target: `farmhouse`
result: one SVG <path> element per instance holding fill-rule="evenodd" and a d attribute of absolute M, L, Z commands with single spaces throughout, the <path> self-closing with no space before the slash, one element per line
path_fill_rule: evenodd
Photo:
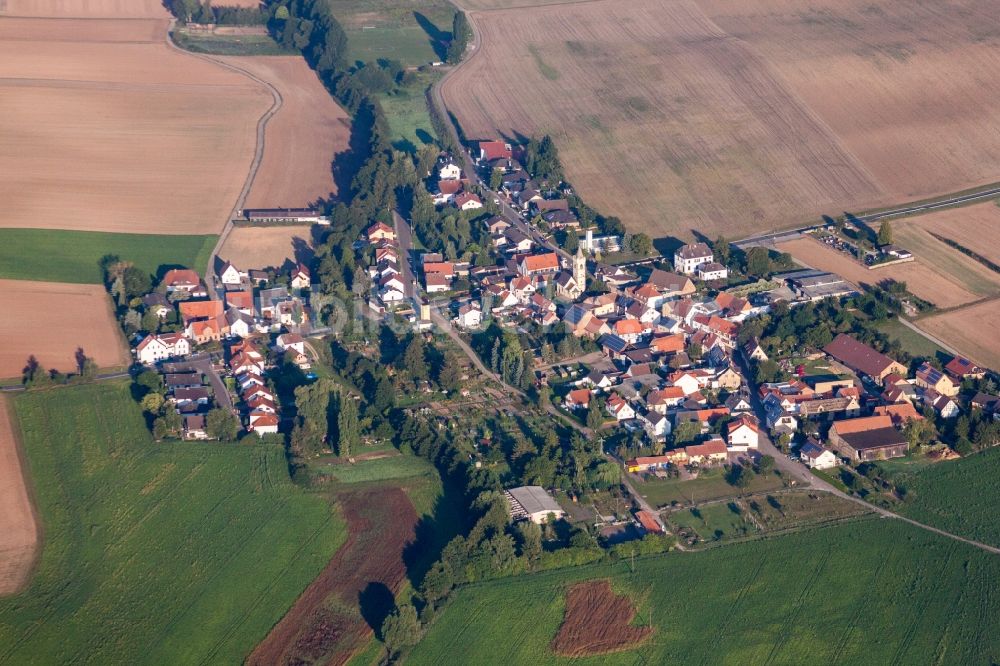
<path fill-rule="evenodd" d="M 550 494 L 539 486 L 523 486 L 509 489 L 504 492 L 512 520 L 529 520 L 537 524 L 545 524 L 550 518 L 559 519 L 565 516 L 565 512 Z"/>
<path fill-rule="evenodd" d="M 685 245 L 676 250 L 674 257 L 674 270 L 684 275 L 690 275 L 695 274 L 698 268 L 703 264 L 714 262 L 714 255 L 712 251 L 706 243 L 694 243 Z"/>
<path fill-rule="evenodd" d="M 867 345 L 846 334 L 839 334 L 834 340 L 825 347 L 824 351 L 838 361 L 855 371 L 867 375 L 880 382 L 888 375 L 894 373 L 905 375 L 907 371 L 906 367 Z"/>
<path fill-rule="evenodd" d="M 985 377 L 985 370 L 966 358 L 960 357 L 954 357 L 945 367 L 945 371 L 954 378 L 959 381 L 968 378 L 980 379 Z"/>
<path fill-rule="evenodd" d="M 868 417 L 835 421 L 830 430 L 829 436 L 831 446 L 845 456 L 856 462 L 876 460 L 905 456 L 908 449 L 908 442 L 893 425 L 891 417 L 886 414 Z"/>

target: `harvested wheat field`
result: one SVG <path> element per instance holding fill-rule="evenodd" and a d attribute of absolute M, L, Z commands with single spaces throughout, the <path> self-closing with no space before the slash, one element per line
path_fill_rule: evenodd
<path fill-rule="evenodd" d="M 310 226 L 305 225 L 297 226 L 254 227 L 236 227 L 231 231 L 219 253 L 221 259 L 233 263 L 242 270 L 254 268 L 279 267 L 287 261 L 308 263 L 312 255 Z"/>
<path fill-rule="evenodd" d="M 917 227 L 930 233 L 950 240 L 978 254 L 990 262 L 1000 265 L 1000 206 L 992 202 L 965 207 L 950 209 L 910 218 L 894 221 L 893 226 L 897 236 L 901 232 L 906 233 L 910 227 Z"/>
<path fill-rule="evenodd" d="M 101 367 L 121 366 L 129 363 L 129 354 L 111 309 L 108 295 L 102 285 L 91 285 L 5 280 L 0 280 L 0 309 L 4 314 L 0 321 L 0 377 L 8 378 L 20 376 L 29 356 L 34 354 L 43 367 L 67 372 L 76 370 L 74 351 L 79 347 Z"/>
<path fill-rule="evenodd" d="M 976 186 L 1000 179 L 1000 109 L 993 102 L 1000 94 L 1000 81 L 990 74 L 1000 66 L 1000 49 L 991 4 L 984 0 L 957 0 L 941 3 L 894 3 L 884 0 L 756 0 L 687 0 L 671 3 L 638 0 L 623 11 L 619 2 L 603 1 L 471 12 L 482 39 L 481 48 L 443 84 L 442 93 L 468 136 L 553 134 L 570 180 L 589 203 L 635 228 L 690 237 L 691 229 L 733 237 L 808 222 L 823 214 L 864 209 Z"/>
<path fill-rule="evenodd" d="M 303 57 L 296 56 L 221 57 L 275 86 L 282 98 L 282 106 L 268 123 L 265 132 L 265 153 L 246 202 L 246 207 L 299 207 L 323 198 L 329 198 L 337 192 L 331 165 L 335 155 L 349 149 L 350 120 L 346 112 L 333 99 Z"/>
<path fill-rule="evenodd" d="M 25 472 L 19 451 L 10 408 L 4 398 L 0 396 L 0 595 L 8 595 L 20 590 L 28 581 L 38 548 L 39 532 L 34 510 L 26 484 Z"/>
<path fill-rule="evenodd" d="M 0 0 L 0 16 L 68 18 L 114 18 L 118 19 L 139 18 L 168 18 L 161 0 Z"/>
<path fill-rule="evenodd" d="M 958 252 L 939 242 L 931 259 L 923 257 L 917 247 L 911 247 L 899 238 L 899 242 L 915 253 L 916 261 L 869 270 L 847 255 L 831 248 L 811 237 L 807 236 L 796 240 L 781 243 L 776 247 L 780 251 L 790 253 L 795 259 L 810 267 L 835 273 L 856 284 L 874 284 L 887 279 L 906 282 L 909 290 L 917 296 L 943 308 L 958 306 L 978 300 L 985 296 L 1000 294 L 1000 276 Z M 936 265 L 932 259 L 941 257 L 947 260 Z"/>
<path fill-rule="evenodd" d="M 552 650 L 559 655 L 569 657 L 591 656 L 632 649 L 647 639 L 653 630 L 651 626 L 635 626 L 631 624 L 637 612 L 629 597 L 615 594 L 608 579 L 590 581 L 574 584 L 566 593 L 566 605 L 563 622 L 551 645 Z"/>
<path fill-rule="evenodd" d="M 0 40 L 0 170 L 5 176 L 0 185 L 5 211 L 0 227 L 45 228 L 141 233 L 200 234 L 217 232 L 224 225 L 246 179 L 256 145 L 256 123 L 272 102 L 267 90 L 244 75 L 172 49 L 166 45 L 167 16 L 161 5 L 140 15 L 158 20 L 31 19 L 0 19 L 0 34 L 18 33 L 18 41 Z M 115 11 L 118 2 L 84 1 L 46 4 L 65 8 L 68 16 L 102 16 Z M 138 10 L 143 3 L 125 3 Z"/>
<path fill-rule="evenodd" d="M 918 327 L 937 337 L 969 358 L 981 365 L 996 370 L 1000 368 L 1000 301 L 995 299 L 916 321 Z"/>

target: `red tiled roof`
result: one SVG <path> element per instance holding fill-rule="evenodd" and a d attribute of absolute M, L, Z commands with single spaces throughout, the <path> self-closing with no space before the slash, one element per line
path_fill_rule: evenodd
<path fill-rule="evenodd" d="M 836 433 L 842 436 L 843 435 L 885 428 L 889 428 L 893 425 L 891 417 L 887 414 L 867 417 L 842 420 L 835 421 L 832 426 Z"/>
<path fill-rule="evenodd" d="M 559 265 L 558 256 L 553 252 L 527 256 L 522 259 L 522 263 L 527 271 L 534 272 L 552 270 L 559 270 Z"/>

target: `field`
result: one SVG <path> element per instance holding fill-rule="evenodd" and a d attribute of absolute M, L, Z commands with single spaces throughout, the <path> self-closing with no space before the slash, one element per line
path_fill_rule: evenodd
<path fill-rule="evenodd" d="M 301 56 L 264 56 L 221 58 L 223 62 L 233 63 L 274 86 L 282 97 L 282 106 L 268 123 L 265 132 L 265 149 L 263 158 L 246 202 L 246 207 L 300 207 L 321 198 L 329 199 L 336 191 L 331 164 L 337 154 L 347 150 L 350 137 L 350 121 L 346 111 L 337 104 Z"/>
<path fill-rule="evenodd" d="M 718 469 L 703 471 L 697 479 L 682 480 L 678 479 L 659 479 L 653 478 L 635 484 L 638 492 L 654 506 L 665 506 L 675 502 L 683 503 L 708 501 L 738 495 L 741 491 L 731 485 L 725 480 L 722 470 Z M 775 473 L 766 478 L 758 475 L 753 478 L 745 492 L 765 492 L 778 489 L 783 486 L 781 478 Z"/>
<path fill-rule="evenodd" d="M 296 55 L 297 53 L 283 48 L 268 35 L 244 34 L 214 34 L 201 31 L 184 31 L 175 29 L 172 33 L 172 37 L 177 44 L 186 50 L 198 53 L 229 56 L 259 56 Z"/>
<path fill-rule="evenodd" d="M 446 42 L 449 38 L 454 10 L 448 3 L 442 0 L 327 0 L 347 33 L 350 60 L 375 61 L 379 59 L 395 59 L 407 66 L 419 66 L 445 59 Z"/>
<path fill-rule="evenodd" d="M 468 586 L 458 593 L 410 656 L 407 664 L 447 664 L 451 655 L 461 654 L 466 663 L 500 663 L 527 664 L 747 663 L 754 664 L 990 663 L 1000 651 L 1000 640 L 988 620 L 998 612 L 995 590 L 1000 580 L 1000 560 L 995 556 L 888 519 L 863 521 L 695 552 L 681 553 L 636 560 L 633 574 L 629 562 L 579 567 Z M 651 625 L 654 633 L 638 649 L 587 659 L 558 658 L 549 647 L 564 617 L 566 591 L 576 582 L 609 578 L 615 591 L 639 600 L 634 626 Z"/>
<path fill-rule="evenodd" d="M 26 593 L 0 603 L 0 660 L 9 663 L 240 663 L 330 558 L 345 538 L 343 524 L 325 500 L 290 484 L 282 449 L 258 444 L 224 446 L 199 443 L 153 444 L 126 382 L 105 383 L 27 393 L 16 398 L 15 405 L 43 525 L 44 543 L 39 566 Z"/>
<path fill-rule="evenodd" d="M 435 473 L 424 460 L 409 455 L 391 455 L 386 457 L 364 461 L 358 464 L 342 463 L 324 467 L 323 471 L 332 475 L 338 482 L 347 484 L 407 478 L 417 476 L 423 476 Z"/>
<path fill-rule="evenodd" d="M 45 229 L 0 229 L 0 278 L 76 283 L 101 283 L 103 279 L 99 265 L 100 258 L 108 254 L 114 254 L 155 276 L 161 266 L 186 266 L 202 272 L 216 240 L 217 236 L 134 234 L 125 234 Z"/>
<path fill-rule="evenodd" d="M 35 514 L 27 488 L 12 419 L 10 407 L 4 398 L 0 396 L 0 536 L 0 595 L 5 596 L 20 590 L 27 582 L 38 549 L 40 536 Z"/>
<path fill-rule="evenodd" d="M 637 611 L 629 598 L 623 595 L 616 595 L 608 580 L 595 580 L 576 584 L 569 588 L 565 594 L 566 604 L 564 619 L 552 644 L 552 651 L 562 656 L 577 657 L 600 655 L 632 648 L 643 642 L 652 632 L 652 627 L 631 625 Z"/>
<path fill-rule="evenodd" d="M 75 351 L 79 347 L 101 367 L 128 365 L 129 356 L 120 330 L 111 310 L 109 297 L 103 286 L 5 280 L 0 280 L 0 309 L 4 314 L 0 321 L 0 378 L 20 376 L 28 357 L 34 354 L 44 368 L 64 371 L 76 371 Z"/>
<path fill-rule="evenodd" d="M 415 83 L 392 94 L 379 95 L 380 104 L 385 112 L 395 148 L 408 151 L 433 141 L 437 135 L 432 125 L 427 105 L 425 90 L 440 78 L 441 74 L 436 70 L 418 73 Z"/>
<path fill-rule="evenodd" d="M 219 254 L 222 259 L 230 261 L 242 269 L 272 266 L 279 267 L 287 261 L 307 261 L 313 255 L 310 244 L 311 234 L 309 225 L 298 226 L 252 227 L 235 227 L 228 236 Z"/>
<path fill-rule="evenodd" d="M 266 91 L 243 75 L 166 46 L 167 13 L 156 0 L 133 2 L 110 0 L 50 2 L 6 0 L 7 15 L 54 16 L 47 20 L 0 19 L 0 33 L 17 38 L 0 40 L 0 131 L 5 139 L 0 146 L 0 170 L 6 174 L 0 186 L 0 196 L 6 204 L 1 227 L 148 233 L 206 234 L 216 232 L 224 224 L 246 178 L 256 143 L 256 122 L 272 102 Z M 123 22 L 128 16 L 154 19 Z M 93 19 L 113 16 L 111 22 Z"/>
<path fill-rule="evenodd" d="M 930 358 L 946 358 L 950 360 L 951 354 L 920 333 L 909 328 L 896 319 L 888 319 L 876 324 L 876 328 L 887 335 L 891 339 L 898 339 L 906 351 L 912 355 Z"/>
<path fill-rule="evenodd" d="M 972 250 L 989 261 L 1000 265 L 1000 207 L 994 201 L 971 206 L 944 210 L 892 222 L 895 230 L 906 232 L 911 227 L 916 227 L 952 240 L 962 246 Z"/>
<path fill-rule="evenodd" d="M 997 333 L 1000 328 L 1000 300 L 995 299 L 942 314 L 920 319 L 916 325 L 942 340 L 985 367 L 996 369 L 1000 368 L 1000 346 Z"/>
<path fill-rule="evenodd" d="M 778 250 L 791 253 L 794 258 L 811 267 L 836 273 L 856 284 L 872 285 L 887 279 L 906 282 L 908 289 L 917 296 L 943 308 L 954 307 L 970 303 L 986 296 L 1000 294 L 1000 274 L 990 271 L 980 264 L 942 243 L 935 241 L 936 245 L 922 250 L 934 249 L 933 257 L 944 257 L 946 261 L 936 264 L 923 258 L 917 246 L 910 248 L 916 256 L 916 261 L 869 270 L 846 254 L 832 249 L 810 236 L 778 244 Z"/>
<path fill-rule="evenodd" d="M 898 506 L 901 513 L 928 524 L 991 545 L 1000 546 L 1000 524 L 996 519 L 995 508 L 1000 486 L 1000 449 L 993 449 L 958 460 L 939 463 L 924 467 L 913 473 L 901 475 L 901 480 L 907 491 L 906 502 Z"/>
<path fill-rule="evenodd" d="M 445 83 L 441 92 L 469 138 L 550 133 L 556 139 L 569 179 L 588 203 L 636 228 L 690 238 L 694 229 L 712 237 L 721 233 L 731 237 L 808 222 L 820 216 L 896 203 L 990 183 L 1000 169 L 1000 137 L 992 132 L 1000 112 L 991 102 L 1000 86 L 986 75 L 1000 60 L 1000 51 L 985 18 L 991 9 L 986 0 L 952 0 L 945 9 L 929 4 L 912 10 L 887 1 L 847 0 L 753 0 L 743 3 L 701 0 L 666 3 L 641 0 L 624 12 L 611 0 L 526 7 L 521 3 L 474 0 L 470 16 L 482 38 L 481 47 Z M 927 89 L 941 92 L 928 99 Z"/>

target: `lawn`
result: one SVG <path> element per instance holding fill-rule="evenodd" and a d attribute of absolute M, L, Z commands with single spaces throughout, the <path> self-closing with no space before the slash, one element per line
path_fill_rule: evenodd
<path fill-rule="evenodd" d="M 669 522 L 679 528 L 691 528 L 704 540 L 720 539 L 726 537 L 731 538 L 751 534 L 757 531 L 752 522 L 743 515 L 742 511 L 735 502 L 715 504 L 701 508 L 686 509 L 669 515 Z"/>
<path fill-rule="evenodd" d="M 392 59 L 400 61 L 405 66 L 418 66 L 445 59 L 445 52 L 452 25 L 454 9 L 449 3 L 440 0 L 327 0 L 334 13 L 342 24 L 348 37 L 349 60 L 374 61 L 381 59 Z"/>
<path fill-rule="evenodd" d="M 217 239 L 216 235 L 172 235 L 130 234 L 40 229 L 0 229 L 0 278 L 75 283 L 101 283 L 103 278 L 99 266 L 100 258 L 113 253 L 154 275 L 161 266 L 187 266 L 202 273 Z"/>
<path fill-rule="evenodd" d="M 433 466 L 423 459 L 412 455 L 396 455 L 389 457 L 360 461 L 356 463 L 341 463 L 334 465 L 326 465 L 320 468 L 322 473 L 332 475 L 338 482 L 348 484 L 381 481 L 422 476 L 437 478 L 437 473 Z"/>
<path fill-rule="evenodd" d="M 458 653 L 466 664 L 635 664 L 639 663 L 842 664 L 918 663 L 989 664 L 1000 652 L 1000 639 L 991 620 L 1000 609 L 995 590 L 1000 581 L 1000 558 L 895 521 L 863 520 L 839 526 L 815 529 L 777 538 L 732 544 L 702 552 L 677 553 L 635 560 L 633 573 L 629 562 L 584 566 L 473 585 L 459 591 L 406 662 L 413 665 L 450 663 Z M 554 656 L 549 646 L 563 620 L 565 589 L 574 582 L 610 578 L 614 589 L 638 600 L 634 624 L 652 626 L 655 631 L 640 648 L 597 657 L 569 659 Z"/>
<path fill-rule="evenodd" d="M 918 356 L 930 358 L 946 358 L 950 359 L 951 355 L 922 334 L 906 326 L 896 318 L 885 320 L 877 324 L 876 328 L 885 334 L 891 339 L 898 339 L 905 350 L 913 356 Z"/>
<path fill-rule="evenodd" d="M 432 126 L 424 91 L 441 76 L 437 71 L 417 73 L 418 78 L 414 83 L 391 94 L 380 95 L 379 100 L 386 114 L 393 142 L 399 149 L 411 151 L 437 139 L 436 133 Z"/>
<path fill-rule="evenodd" d="M 899 512 L 927 524 L 996 546 L 1000 546 L 1000 523 L 996 516 L 996 506 L 1000 493 L 1000 450 L 996 448 L 958 460 L 940 462 L 910 474 L 897 476 L 897 481 L 907 489 L 906 501 L 896 506 Z"/>
<path fill-rule="evenodd" d="M 31 585 L 22 595 L 0 601 L 0 661 L 8 663 L 239 663 L 281 617 L 345 539 L 343 523 L 325 499 L 302 490 L 290 483 L 282 449 L 261 444 L 153 443 L 125 382 L 109 382 L 19 395 L 14 403 L 44 530 L 44 549 Z"/>
<path fill-rule="evenodd" d="M 284 49 L 268 35 L 216 35 L 208 33 L 194 33 L 177 30 L 172 33 L 173 41 L 180 47 L 191 52 L 216 55 L 237 56 L 298 55 L 299 51 Z"/>
<path fill-rule="evenodd" d="M 720 468 L 703 471 L 697 479 L 684 480 L 678 479 L 657 479 L 650 477 L 650 480 L 636 483 L 636 490 L 654 506 L 664 506 L 676 501 L 680 503 L 701 502 L 729 497 L 735 497 L 741 494 L 741 490 L 729 484 L 724 477 L 724 471 Z M 744 493 L 768 492 L 783 487 L 782 479 L 775 473 L 766 478 L 756 475 Z"/>

